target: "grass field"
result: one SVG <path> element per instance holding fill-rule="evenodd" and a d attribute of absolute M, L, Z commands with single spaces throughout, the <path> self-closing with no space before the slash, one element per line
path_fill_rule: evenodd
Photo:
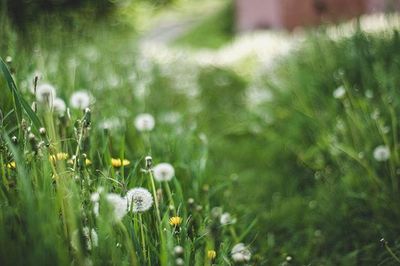
<path fill-rule="evenodd" d="M 153 62 L 143 55 L 137 45 L 137 37 L 133 31 L 119 25 L 95 25 L 88 22 L 69 27 L 58 21 L 35 25 L 24 38 L 3 19 L 4 30 L 0 32 L 1 71 L 0 170 L 1 175 L 0 206 L 0 265 L 303 265 L 396 265 L 399 261 L 399 149 L 398 119 L 400 111 L 398 92 L 400 84 L 400 36 L 397 30 L 389 29 L 373 34 L 359 30 L 344 38 L 334 39 L 322 29 L 313 31 L 287 56 L 280 58 L 273 69 L 261 69 L 252 77 L 245 77 L 230 68 Z M 248 96 L 255 75 L 258 81 L 257 96 Z"/>

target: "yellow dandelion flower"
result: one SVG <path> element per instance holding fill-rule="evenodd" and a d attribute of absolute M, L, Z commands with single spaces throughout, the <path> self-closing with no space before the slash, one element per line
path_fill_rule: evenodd
<path fill-rule="evenodd" d="M 215 250 L 208 250 L 207 254 L 207 258 L 210 260 L 214 260 L 216 258 L 216 254 L 217 255 Z"/>
<path fill-rule="evenodd" d="M 116 159 L 112 158 L 111 161 L 111 163 L 113 167 L 117 167 L 126 166 L 130 164 L 130 161 L 125 159 L 124 160 L 118 159 Z"/>
<path fill-rule="evenodd" d="M 49 158 L 52 162 L 60 161 L 62 160 L 66 160 L 68 158 L 68 154 L 63 152 L 60 152 L 53 155 L 50 155 Z"/>
<path fill-rule="evenodd" d="M 87 166 L 92 164 L 92 161 L 88 159 L 85 159 L 85 165 Z M 74 164 L 74 159 L 70 159 L 66 162 L 69 164 Z"/>
<path fill-rule="evenodd" d="M 11 162 L 6 164 L 7 168 L 11 169 L 15 169 L 16 167 L 16 162 L 14 161 Z"/>
<path fill-rule="evenodd" d="M 175 217 L 171 217 L 169 220 L 169 224 L 172 226 L 179 226 L 182 222 L 182 218 L 178 216 L 173 216 Z"/>

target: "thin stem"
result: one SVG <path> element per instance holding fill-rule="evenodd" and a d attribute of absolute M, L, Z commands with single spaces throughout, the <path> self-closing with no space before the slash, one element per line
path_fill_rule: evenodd
<path fill-rule="evenodd" d="M 387 242 L 385 240 L 384 245 L 386 249 L 395 260 L 399 263 L 400 263 L 400 260 L 397 256 L 392 250 L 389 246 Z"/>
<path fill-rule="evenodd" d="M 229 229 L 232 236 L 237 243 L 239 240 L 239 239 L 236 232 L 235 228 L 231 225 L 229 225 Z"/>
<path fill-rule="evenodd" d="M 165 184 L 167 194 L 169 202 L 169 204 L 171 204 L 173 208 L 173 212 L 175 216 L 177 214 L 174 202 L 172 195 L 172 193 L 168 183 L 168 181 L 166 181 Z"/>
<path fill-rule="evenodd" d="M 139 213 L 139 217 L 140 229 L 142 244 L 142 248 L 143 256 L 146 263 L 146 253 L 147 253 L 146 249 L 145 238 L 143 226 L 142 215 L 143 214 Z"/>
<path fill-rule="evenodd" d="M 155 203 L 157 219 L 159 223 L 160 227 L 161 225 L 161 220 L 159 207 L 157 195 L 155 185 L 154 178 L 152 173 L 150 169 L 149 168 L 149 173 L 151 185 L 154 199 L 154 203 Z"/>
<path fill-rule="evenodd" d="M 137 261 L 137 259 L 135 251 L 133 246 L 128 232 L 124 224 L 120 221 L 118 223 L 124 235 L 125 235 L 127 247 L 128 247 L 130 256 L 131 258 L 131 265 L 139 265 Z"/>

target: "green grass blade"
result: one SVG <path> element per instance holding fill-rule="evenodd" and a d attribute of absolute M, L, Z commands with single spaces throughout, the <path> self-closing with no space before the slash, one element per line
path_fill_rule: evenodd
<path fill-rule="evenodd" d="M 43 126 L 38 117 L 31 108 L 31 107 L 25 100 L 17 88 L 17 87 L 14 81 L 8 68 L 1 57 L 0 58 L 0 67 L 7 82 L 7 84 L 14 98 L 17 117 L 19 120 L 22 116 L 22 108 L 26 112 L 31 121 L 32 121 L 34 128 L 38 130 L 38 129 Z"/>

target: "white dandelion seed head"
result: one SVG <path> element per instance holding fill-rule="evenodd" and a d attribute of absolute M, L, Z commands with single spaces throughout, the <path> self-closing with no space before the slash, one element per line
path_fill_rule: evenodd
<path fill-rule="evenodd" d="M 176 255 L 180 255 L 184 253 L 184 249 L 183 247 L 178 245 L 179 246 L 175 246 L 174 249 L 174 254 Z"/>
<path fill-rule="evenodd" d="M 99 128 L 103 129 L 104 130 L 116 130 L 122 128 L 123 124 L 121 120 L 117 117 L 113 117 L 105 119 L 99 123 Z"/>
<path fill-rule="evenodd" d="M 226 212 L 224 213 L 222 213 L 220 217 L 220 221 L 221 225 L 224 225 L 233 224 L 237 221 L 231 217 L 230 213 Z"/>
<path fill-rule="evenodd" d="M 82 110 L 89 107 L 90 103 L 90 98 L 91 98 L 90 94 L 86 91 L 85 90 L 81 90 L 73 93 L 70 98 L 70 106 L 76 109 L 80 109 Z"/>
<path fill-rule="evenodd" d="M 342 86 L 338 87 L 333 93 L 333 97 L 336 99 L 340 99 L 344 98 L 344 97 L 346 93 L 346 91 L 344 87 Z"/>
<path fill-rule="evenodd" d="M 222 207 L 214 207 L 211 209 L 211 213 L 212 217 L 217 218 L 219 218 L 222 214 L 223 212 Z"/>
<path fill-rule="evenodd" d="M 106 195 L 106 199 L 109 204 L 113 207 L 114 213 L 114 217 L 116 220 L 120 220 L 126 215 L 127 211 L 127 201 L 123 198 L 117 194 L 113 193 L 109 193 Z"/>
<path fill-rule="evenodd" d="M 246 262 L 250 261 L 251 257 L 251 253 L 248 247 L 247 247 L 242 243 L 238 243 L 232 248 L 231 253 L 232 258 L 234 262 Z"/>
<path fill-rule="evenodd" d="M 183 259 L 181 258 L 177 258 L 175 262 L 175 263 L 177 266 L 181 266 L 185 265 L 185 263 Z"/>
<path fill-rule="evenodd" d="M 160 121 L 167 124 L 175 124 L 179 122 L 181 120 L 182 116 L 179 112 L 172 111 L 170 112 L 165 113 L 160 117 Z"/>
<path fill-rule="evenodd" d="M 96 191 L 97 192 L 92 193 L 90 197 L 90 200 L 93 202 L 98 202 L 100 199 L 100 193 Z"/>
<path fill-rule="evenodd" d="M 99 215 L 99 202 L 94 202 L 93 207 L 93 212 L 96 217 L 100 216 Z"/>
<path fill-rule="evenodd" d="M 56 98 L 56 90 L 52 85 L 45 83 L 46 84 L 41 84 L 37 86 L 36 91 L 36 100 L 40 103 L 44 103 L 51 104 L 53 103 L 55 98 Z"/>
<path fill-rule="evenodd" d="M 82 230 L 83 236 L 84 236 L 86 241 L 87 249 L 90 250 L 93 248 L 91 247 L 97 247 L 98 245 L 98 236 L 96 231 L 92 228 L 91 231 L 88 227 L 84 226 Z"/>
<path fill-rule="evenodd" d="M 174 168 L 171 164 L 167 163 L 159 163 L 161 164 L 157 164 L 153 169 L 154 177 L 156 180 L 160 182 L 165 181 L 169 181 L 175 176 L 175 172 Z"/>
<path fill-rule="evenodd" d="M 380 162 L 387 161 L 390 157 L 390 150 L 388 146 L 383 145 L 379 145 L 374 149 L 373 156 L 376 161 Z"/>
<path fill-rule="evenodd" d="M 150 131 L 154 129 L 155 123 L 154 117 L 150 114 L 146 113 L 144 113 L 136 116 L 134 123 L 137 130 L 140 131 Z"/>
<path fill-rule="evenodd" d="M 134 188 L 128 191 L 126 197 L 129 209 L 130 210 L 135 213 L 140 212 L 144 212 L 148 210 L 152 207 L 153 202 L 153 198 L 151 194 L 147 189 L 138 187 L 139 188 Z"/>
<path fill-rule="evenodd" d="M 96 231 L 92 228 L 91 230 L 86 226 L 82 228 L 82 235 L 85 241 L 85 248 L 88 250 L 92 250 L 93 247 L 97 247 L 98 245 L 98 236 Z M 79 230 L 75 230 L 72 234 L 71 241 L 71 245 L 75 250 L 79 250 L 79 243 L 80 241 Z"/>
<path fill-rule="evenodd" d="M 52 107 L 54 112 L 61 115 L 65 113 L 66 109 L 66 105 L 64 101 L 60 98 L 56 98 L 53 100 Z"/>

